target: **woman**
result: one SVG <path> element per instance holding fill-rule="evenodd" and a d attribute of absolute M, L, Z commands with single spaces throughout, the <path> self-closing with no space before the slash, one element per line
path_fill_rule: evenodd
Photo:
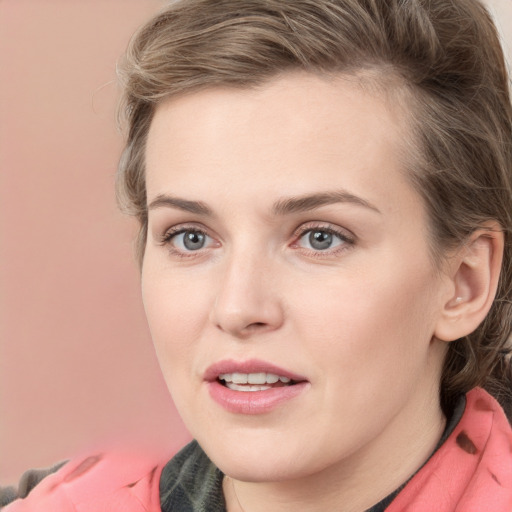
<path fill-rule="evenodd" d="M 512 433 L 503 409 L 511 410 L 510 354 L 511 310 L 512 115 L 506 70 L 495 29 L 485 9 L 475 0 L 389 1 L 341 0 L 183 0 L 174 3 L 139 31 L 129 48 L 123 70 L 128 136 L 117 179 L 120 202 L 140 223 L 138 249 L 146 314 L 162 370 L 176 405 L 195 440 L 173 458 L 95 456 L 71 462 L 49 476 L 5 510 L 169 510 L 288 511 L 510 510 L 512 506 Z"/>

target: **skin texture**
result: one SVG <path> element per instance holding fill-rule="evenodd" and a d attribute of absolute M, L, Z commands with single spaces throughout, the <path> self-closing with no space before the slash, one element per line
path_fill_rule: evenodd
<path fill-rule="evenodd" d="M 431 454 L 445 426 L 438 399 L 441 366 L 447 344 L 435 338 L 436 330 L 460 321 L 461 314 L 446 319 L 446 310 L 463 307 L 456 298 L 458 259 L 445 273 L 434 266 L 429 253 L 427 218 L 420 198 L 407 181 L 401 156 L 407 134 L 407 117 L 381 94 L 362 87 L 357 80 L 290 74 L 252 90 L 212 89 L 172 99 L 158 107 L 149 135 L 147 147 L 147 184 L 149 211 L 148 239 L 142 273 L 143 298 L 150 327 L 166 383 L 187 426 L 217 466 L 232 478 L 224 483 L 229 510 L 240 510 L 238 500 L 246 511 L 321 510 L 343 505 L 343 510 L 365 510 L 402 484 Z M 257 358 L 306 377 L 308 384 L 299 395 L 264 414 L 248 415 L 228 412 L 211 398 L 203 374 L 210 365 L 222 360 L 245 361 Z M 332 203 L 301 210 L 286 199 L 334 192 L 344 192 Z M 331 247 L 320 250 L 310 244 L 310 232 L 334 232 Z M 204 233 L 204 247 L 189 251 L 179 230 Z M 162 200 L 163 195 L 199 203 L 192 213 L 190 203 Z"/>

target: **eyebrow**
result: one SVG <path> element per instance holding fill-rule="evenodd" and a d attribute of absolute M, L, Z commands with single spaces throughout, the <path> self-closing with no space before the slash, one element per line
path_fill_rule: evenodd
<path fill-rule="evenodd" d="M 212 211 L 205 203 L 198 201 L 191 201 L 163 194 L 159 194 L 148 206 L 148 210 L 151 210 L 162 207 L 169 207 L 200 215 L 209 216 L 213 215 Z"/>
<path fill-rule="evenodd" d="M 303 212 L 309 211 L 324 206 L 339 203 L 347 203 L 361 206 L 381 214 L 379 209 L 366 200 L 360 197 L 343 190 L 337 191 L 333 191 L 317 193 L 310 195 L 298 196 L 279 200 L 274 205 L 272 210 L 275 215 L 284 215 L 292 213 Z"/>
<path fill-rule="evenodd" d="M 283 216 L 288 214 L 309 211 L 327 205 L 339 203 L 347 203 L 361 206 L 381 214 L 379 209 L 366 200 L 360 197 L 343 190 L 339 190 L 286 198 L 281 199 L 274 203 L 272 210 L 273 214 L 279 216 Z M 201 201 L 193 201 L 171 196 L 164 194 L 160 194 L 148 205 L 148 210 L 151 210 L 163 207 L 170 207 L 191 213 L 206 216 L 213 216 L 213 210 Z"/>

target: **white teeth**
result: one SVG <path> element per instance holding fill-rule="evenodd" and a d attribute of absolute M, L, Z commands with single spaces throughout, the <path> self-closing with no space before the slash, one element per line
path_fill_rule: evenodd
<path fill-rule="evenodd" d="M 232 382 L 236 384 L 246 384 L 248 381 L 248 376 L 247 374 L 237 373 L 233 373 L 232 376 Z"/>
<path fill-rule="evenodd" d="M 247 382 L 250 384 L 265 384 L 266 380 L 266 373 L 249 373 L 248 376 Z"/>
<path fill-rule="evenodd" d="M 279 376 L 278 376 L 274 374 L 266 374 L 266 382 L 270 384 L 273 384 L 279 381 Z"/>
<path fill-rule="evenodd" d="M 274 384 L 280 381 L 285 384 L 290 383 L 291 379 L 290 378 L 270 373 L 259 372 L 257 373 L 250 373 L 248 374 L 242 373 L 221 374 L 218 378 L 226 383 L 258 385 L 270 384 Z M 244 390 L 250 390 L 249 388 L 256 386 L 244 386 Z"/>

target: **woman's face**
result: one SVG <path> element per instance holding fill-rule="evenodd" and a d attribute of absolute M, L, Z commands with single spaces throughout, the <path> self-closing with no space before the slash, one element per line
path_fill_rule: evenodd
<path fill-rule="evenodd" d="M 449 281 L 432 266 L 428 245 L 427 218 L 420 198 L 405 178 L 405 165 L 400 159 L 408 133 L 404 115 L 382 95 L 366 91 L 355 79 L 326 79 L 304 74 L 290 74 L 255 90 L 220 88 L 186 95 L 158 106 L 149 135 L 147 149 L 148 238 L 142 274 L 143 298 L 153 339 L 167 385 L 188 428 L 220 469 L 236 478 L 257 481 L 291 479 L 334 468 L 349 470 L 405 441 L 405 432 L 431 431 L 439 420 L 438 385 L 444 348 L 433 338 L 442 308 L 452 291 Z"/>

